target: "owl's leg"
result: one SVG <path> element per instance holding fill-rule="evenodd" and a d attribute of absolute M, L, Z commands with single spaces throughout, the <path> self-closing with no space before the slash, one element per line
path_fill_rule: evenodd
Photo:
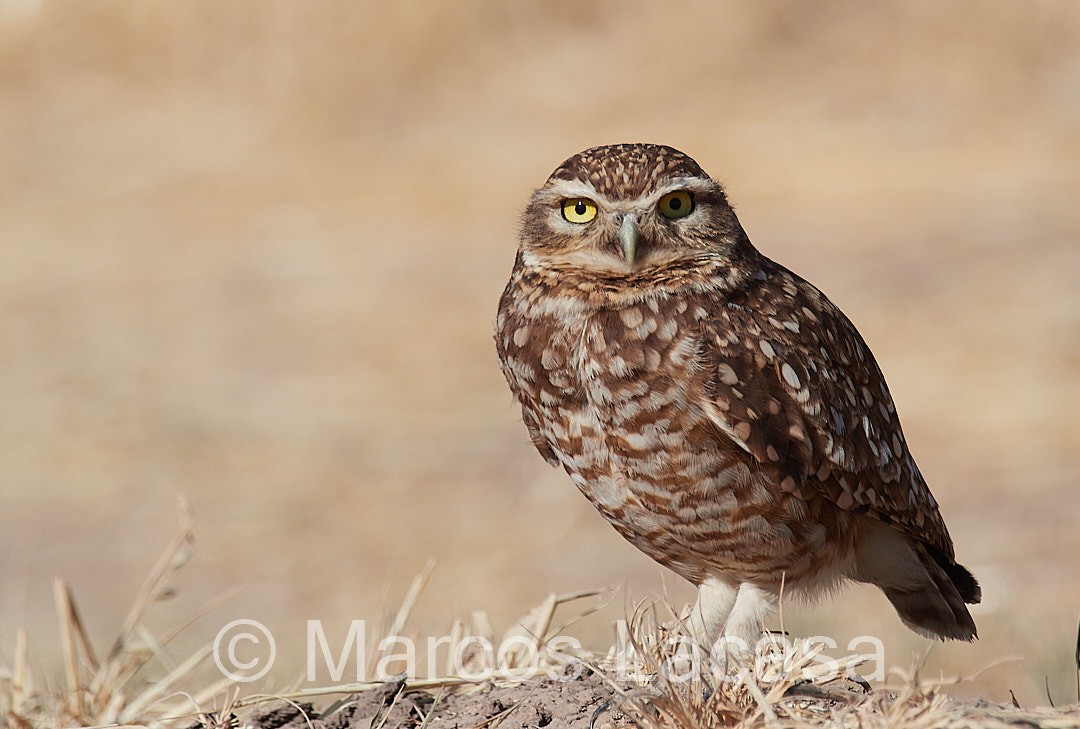
<path fill-rule="evenodd" d="M 699 587 L 697 600 L 687 622 L 687 627 L 691 637 L 705 652 L 709 651 L 720 637 L 736 603 L 738 592 L 738 585 L 725 582 L 710 576 Z"/>
<path fill-rule="evenodd" d="M 765 622 L 777 607 L 778 595 L 747 582 L 743 582 L 739 587 L 739 593 L 724 628 L 724 633 L 713 647 L 713 660 L 717 665 L 730 667 L 733 658 L 738 664 L 756 655 L 757 643 L 765 626 Z"/>
<path fill-rule="evenodd" d="M 710 577 L 700 585 L 697 600 L 688 620 L 688 627 L 691 637 L 701 649 L 711 656 L 713 666 L 727 673 L 738 669 L 748 656 L 754 655 L 756 644 L 760 637 L 765 621 L 777 606 L 777 595 L 748 583 L 734 584 Z"/>
<path fill-rule="evenodd" d="M 776 593 L 758 587 L 749 583 L 744 583 L 739 586 L 737 598 L 723 631 L 723 635 L 728 654 L 748 652 L 753 654 L 764 627 L 764 622 L 776 611 L 778 604 L 778 597 Z"/>

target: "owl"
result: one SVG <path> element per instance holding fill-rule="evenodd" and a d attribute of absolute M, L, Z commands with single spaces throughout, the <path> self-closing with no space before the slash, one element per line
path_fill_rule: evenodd
<path fill-rule="evenodd" d="M 581 492 L 625 539 L 699 588 L 688 626 L 694 638 L 713 646 L 721 639 L 746 648 L 753 645 L 783 593 L 813 599 L 849 580 L 877 585 L 909 628 L 930 638 L 974 640 L 977 630 L 965 604 L 980 602 L 981 588 L 969 570 L 957 563 L 950 535 L 906 442 L 886 381 L 866 343 L 849 319 L 813 285 L 766 257 L 751 244 L 721 187 L 688 155 L 666 145 L 624 144 L 587 149 L 562 163 L 528 201 L 512 275 L 499 303 L 495 338 L 501 369 L 519 405 L 532 443 L 549 464 L 562 468 Z"/>

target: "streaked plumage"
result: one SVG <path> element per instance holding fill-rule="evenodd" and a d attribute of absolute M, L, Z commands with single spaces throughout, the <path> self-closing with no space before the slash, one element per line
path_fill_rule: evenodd
<path fill-rule="evenodd" d="M 813 286 L 757 251 L 749 241 L 722 190 L 691 158 L 668 146 L 633 144 L 589 149 L 565 161 L 533 195 L 526 210 L 514 270 L 500 302 L 495 338 L 503 372 L 521 408 L 532 442 L 549 463 L 563 467 L 580 490 L 626 539 L 700 588 L 695 629 L 710 642 L 723 635 L 753 642 L 781 589 L 812 596 L 849 578 L 879 585 L 911 628 L 932 637 L 973 639 L 976 629 L 964 603 L 978 602 L 981 590 L 969 571 L 956 563 L 952 543 L 935 501 L 910 454 L 885 380 L 866 344 L 846 316 Z"/>

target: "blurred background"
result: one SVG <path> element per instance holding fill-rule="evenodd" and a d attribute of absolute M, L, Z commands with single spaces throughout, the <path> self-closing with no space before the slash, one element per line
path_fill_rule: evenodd
<path fill-rule="evenodd" d="M 303 671 L 305 620 L 318 618 L 342 636 L 352 618 L 382 624 L 428 557 L 439 563 L 412 622 L 424 634 L 443 635 L 453 618 L 486 609 L 499 630 L 549 594 L 613 584 L 623 589 L 607 611 L 573 629 L 591 647 L 604 648 L 630 600 L 667 592 L 679 603 L 692 592 L 621 539 L 531 446 L 498 369 L 491 336 L 496 304 L 513 262 L 518 217 L 527 197 L 565 157 L 591 145 L 648 140 L 678 146 L 724 183 L 754 244 L 826 291 L 863 331 L 889 380 L 909 441 L 951 527 L 959 557 L 984 583 L 977 644 L 933 646 L 924 672 L 969 673 L 1003 656 L 1022 656 L 955 690 L 1028 705 L 1068 701 L 1075 691 L 1072 657 L 1080 599 L 1080 5 L 1070 2 L 743 3 L 511 2 L 196 2 L 0 0 L 0 659 L 10 660 L 16 629 L 28 630 L 34 668 L 60 675 L 51 577 L 69 578 L 99 652 L 113 639 L 146 573 L 175 530 L 178 493 L 192 505 L 198 543 L 177 598 L 157 608 L 158 630 L 235 585 L 244 589 L 180 639 L 200 646 L 233 617 L 260 619 L 278 635 L 280 682 Z M 890 664 L 906 668 L 932 644 L 906 631 L 881 594 L 855 586 L 817 607 L 787 606 L 784 624 L 796 634 L 882 635 Z"/>

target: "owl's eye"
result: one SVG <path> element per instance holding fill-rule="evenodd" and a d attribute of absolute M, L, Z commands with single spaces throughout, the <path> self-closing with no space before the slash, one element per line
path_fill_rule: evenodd
<path fill-rule="evenodd" d="M 685 217 L 693 211 L 694 207 L 694 202 L 690 193 L 684 190 L 678 190 L 667 194 L 662 197 L 659 202 L 659 209 L 664 216 L 670 219 L 676 219 Z"/>
<path fill-rule="evenodd" d="M 569 222 L 581 224 L 589 222 L 595 218 L 597 214 L 597 207 L 594 201 L 586 198 L 573 198 L 562 201 L 562 213 L 564 218 Z"/>

